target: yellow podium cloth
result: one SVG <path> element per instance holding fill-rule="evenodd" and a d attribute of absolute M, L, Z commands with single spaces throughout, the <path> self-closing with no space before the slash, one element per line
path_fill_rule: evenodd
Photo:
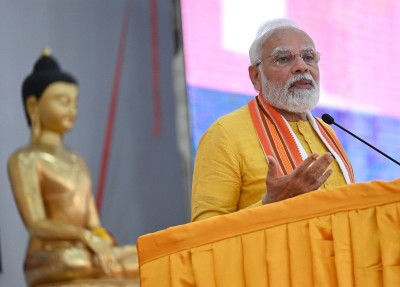
<path fill-rule="evenodd" d="M 336 189 L 316 191 L 298 197 L 272 204 L 170 228 L 139 237 L 137 244 L 142 287 L 155 286 L 181 286 L 216 287 L 289 286 L 293 287 L 322 286 L 363 286 L 400 286 L 400 180 L 390 182 L 378 181 L 348 185 Z"/>

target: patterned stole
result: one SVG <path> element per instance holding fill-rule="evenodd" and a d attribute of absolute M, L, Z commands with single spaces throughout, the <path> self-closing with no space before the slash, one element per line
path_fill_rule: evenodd
<path fill-rule="evenodd" d="M 288 123 L 284 118 L 277 110 L 267 103 L 261 93 L 248 103 L 251 117 L 265 156 L 270 155 L 274 156 L 277 160 L 278 164 L 278 175 L 281 176 L 288 174 L 308 156 Z M 306 117 L 325 145 L 337 161 L 347 183 L 355 183 L 353 170 L 347 156 L 336 135 L 323 124 L 320 119 L 314 118 L 309 112 Z"/>

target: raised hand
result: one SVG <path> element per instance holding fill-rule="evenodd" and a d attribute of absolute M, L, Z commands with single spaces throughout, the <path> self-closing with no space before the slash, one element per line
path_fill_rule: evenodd
<path fill-rule="evenodd" d="M 267 190 L 262 199 L 263 204 L 266 204 L 279 201 L 306 193 L 310 191 L 317 190 L 328 178 L 333 172 L 331 169 L 326 170 L 333 160 L 332 155 L 328 152 L 318 158 L 318 154 L 314 153 L 308 157 L 289 174 L 284 176 L 278 177 L 277 172 L 277 164 L 276 159 L 272 156 L 268 156 L 269 167 L 266 179 L 266 184 Z"/>

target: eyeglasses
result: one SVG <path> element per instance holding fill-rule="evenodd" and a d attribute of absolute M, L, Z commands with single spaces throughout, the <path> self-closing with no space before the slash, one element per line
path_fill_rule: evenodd
<path fill-rule="evenodd" d="M 296 54 L 291 51 L 279 51 L 263 59 L 258 61 L 255 66 L 260 66 L 261 62 L 268 58 L 273 58 L 273 61 L 277 67 L 284 67 L 288 65 L 292 64 L 296 56 L 299 56 L 306 64 L 311 66 L 315 65 L 319 62 L 320 58 L 320 53 L 316 51 L 312 50 L 305 50 Z"/>

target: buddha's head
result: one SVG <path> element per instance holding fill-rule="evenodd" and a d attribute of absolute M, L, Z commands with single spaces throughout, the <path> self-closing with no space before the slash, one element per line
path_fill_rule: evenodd
<path fill-rule="evenodd" d="M 33 129 L 39 129 L 46 128 L 61 132 L 67 130 L 72 127 L 76 114 L 76 108 L 78 97 L 78 89 L 77 82 L 73 76 L 66 72 L 61 70 L 56 60 L 51 55 L 50 51 L 46 48 L 35 64 L 32 73 L 25 78 L 22 87 L 22 92 L 24 108 L 28 124 Z"/>

